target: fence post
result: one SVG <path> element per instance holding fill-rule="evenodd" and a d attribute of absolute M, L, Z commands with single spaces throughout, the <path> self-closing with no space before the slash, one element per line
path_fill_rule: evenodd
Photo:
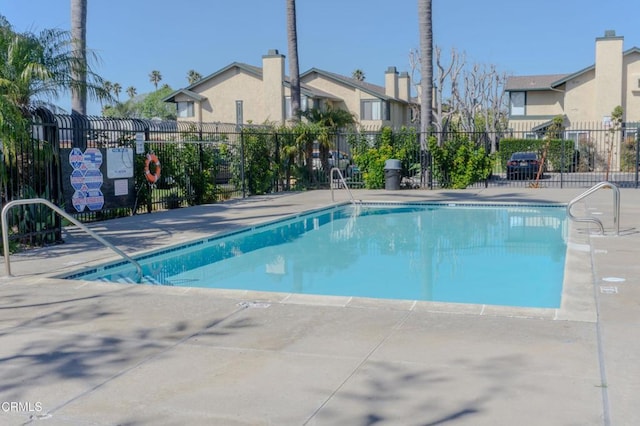
<path fill-rule="evenodd" d="M 242 198 L 246 198 L 246 193 L 245 170 L 245 164 L 244 141 L 244 133 L 241 128 L 240 133 L 240 154 L 241 160 L 240 167 L 240 171 L 242 186 Z"/>
<path fill-rule="evenodd" d="M 563 186 L 564 172 L 566 166 L 565 144 L 565 139 L 563 136 L 561 139 L 561 156 L 560 177 L 560 187 L 562 190 Z"/>
<path fill-rule="evenodd" d="M 280 148 L 279 143 L 278 131 L 274 131 L 275 145 L 275 154 L 274 152 L 275 160 L 275 171 L 276 169 L 275 184 L 276 192 L 280 192 L 281 172 L 281 165 L 279 152 Z"/>
<path fill-rule="evenodd" d="M 636 128 L 636 189 L 638 186 L 638 168 L 640 168 L 640 124 L 639 122 Z"/>

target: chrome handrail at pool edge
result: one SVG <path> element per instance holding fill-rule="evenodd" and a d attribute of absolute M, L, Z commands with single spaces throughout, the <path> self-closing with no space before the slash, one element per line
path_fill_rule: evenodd
<path fill-rule="evenodd" d="M 118 254 L 125 259 L 133 264 L 136 268 L 138 277 L 137 282 L 141 282 L 143 274 L 140 264 L 135 260 L 100 236 L 57 206 L 46 199 L 40 198 L 34 198 L 30 199 L 21 199 L 11 201 L 4 206 L 1 213 L 1 220 L 5 267 L 5 276 L 12 276 L 10 266 L 10 256 L 8 230 L 7 215 L 9 209 L 17 205 L 43 204 L 55 211 L 58 214 L 77 226 L 98 241 Z"/>
<path fill-rule="evenodd" d="M 597 224 L 604 235 L 604 227 L 602 223 L 598 218 L 592 217 L 579 218 L 574 216 L 571 212 L 571 207 L 577 202 L 597 191 L 604 188 L 610 188 L 613 190 L 614 202 L 613 209 L 615 229 L 616 235 L 619 235 L 620 198 L 620 191 L 616 185 L 606 180 L 595 185 L 583 193 L 571 200 L 567 205 L 567 214 L 569 218 L 577 222 L 592 222 Z"/>
<path fill-rule="evenodd" d="M 330 186 L 332 201 L 335 201 L 334 197 L 333 186 L 333 177 L 334 171 L 338 171 L 339 178 L 344 187 L 347 191 L 350 197 L 353 204 L 357 203 L 356 202 L 351 191 L 348 186 L 346 181 L 344 178 L 340 169 L 336 167 L 333 167 L 330 171 L 330 176 L 329 174 L 330 182 Z"/>

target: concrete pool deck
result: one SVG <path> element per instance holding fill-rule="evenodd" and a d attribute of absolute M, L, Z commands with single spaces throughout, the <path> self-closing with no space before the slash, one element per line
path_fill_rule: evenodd
<path fill-rule="evenodd" d="M 362 299 L 151 286 L 124 285 L 55 279 L 51 277 L 118 257 L 75 227 L 65 231 L 65 243 L 10 256 L 13 276 L 0 279 L 0 424 L 99 425 L 181 425 L 185 424 L 252 425 L 640 425 L 640 261 L 640 191 L 621 188 L 620 236 L 612 235 L 612 190 L 603 190 L 574 205 L 575 215 L 597 215 L 606 225 L 605 237 L 591 224 L 571 223 L 563 305 L 557 310 L 516 309 L 476 305 Z M 329 190 L 258 197 L 94 223 L 92 229 L 130 255 L 332 204 Z M 505 202 L 566 203 L 585 189 L 488 188 L 457 191 L 353 191 L 356 198 L 364 201 Z M 336 191 L 336 201 L 346 201 L 346 191 Z"/>

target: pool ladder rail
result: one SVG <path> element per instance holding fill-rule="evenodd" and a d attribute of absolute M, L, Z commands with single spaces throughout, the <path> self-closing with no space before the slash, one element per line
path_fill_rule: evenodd
<path fill-rule="evenodd" d="M 8 211 L 13 207 L 19 205 L 43 204 L 55 211 L 58 214 L 77 226 L 98 241 L 115 252 L 135 266 L 137 273 L 137 282 L 141 283 L 143 274 L 142 269 L 138 262 L 100 236 L 57 206 L 46 199 L 40 198 L 33 198 L 31 199 L 21 199 L 11 201 L 4 206 L 1 213 L 1 220 L 5 267 L 5 276 L 11 276 L 9 244 L 7 216 Z"/>
<path fill-rule="evenodd" d="M 600 219 L 593 217 L 577 217 L 572 214 L 571 209 L 574 204 L 601 189 L 608 188 L 613 189 L 613 210 L 615 230 L 615 236 L 619 235 L 620 204 L 620 191 L 616 185 L 606 180 L 595 185 L 583 193 L 571 200 L 567 205 L 567 214 L 570 219 L 576 222 L 589 222 L 597 224 L 602 234 L 604 235 L 604 225 Z"/>
<path fill-rule="evenodd" d="M 334 166 L 330 171 L 329 177 L 332 201 L 335 201 L 334 196 L 334 187 L 333 180 L 334 172 L 338 173 L 340 183 L 342 184 L 347 191 L 350 197 L 352 205 L 357 203 L 351 191 L 348 186 L 346 181 L 340 169 Z"/>

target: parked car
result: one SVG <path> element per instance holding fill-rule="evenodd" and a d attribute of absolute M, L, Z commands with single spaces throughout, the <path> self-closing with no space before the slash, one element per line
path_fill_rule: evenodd
<path fill-rule="evenodd" d="M 351 161 L 349 155 L 341 151 L 332 150 L 329 151 L 328 162 L 330 168 L 338 167 L 344 175 L 350 169 Z M 319 152 L 314 150 L 313 153 L 313 169 L 322 169 L 322 167 Z"/>
<path fill-rule="evenodd" d="M 507 163 L 507 168 L 506 175 L 507 179 L 529 178 L 533 178 L 537 175 L 540 165 L 537 153 L 533 152 L 514 152 L 511 156 Z"/>

